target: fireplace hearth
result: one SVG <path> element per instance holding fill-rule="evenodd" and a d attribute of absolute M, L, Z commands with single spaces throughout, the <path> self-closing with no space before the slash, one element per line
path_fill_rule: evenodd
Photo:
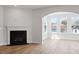
<path fill-rule="evenodd" d="M 27 31 L 23 31 L 25 30 L 21 31 L 10 31 L 10 45 L 22 45 L 27 43 Z"/>

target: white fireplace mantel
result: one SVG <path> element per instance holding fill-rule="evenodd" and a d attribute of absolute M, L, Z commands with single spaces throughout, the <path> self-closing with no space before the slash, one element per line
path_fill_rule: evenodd
<path fill-rule="evenodd" d="M 24 26 L 9 26 L 7 27 L 8 35 L 8 44 L 10 44 L 10 31 L 14 31 L 25 30 L 27 31 L 27 43 L 29 38 L 28 37 L 28 28 Z"/>

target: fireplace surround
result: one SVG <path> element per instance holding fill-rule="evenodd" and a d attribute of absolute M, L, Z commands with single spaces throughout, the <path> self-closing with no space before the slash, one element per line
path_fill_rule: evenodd
<path fill-rule="evenodd" d="M 7 44 L 10 45 L 21 45 L 29 43 L 29 42 L 28 38 L 29 40 L 28 36 L 28 32 L 29 32 L 27 27 L 25 26 L 8 26 L 7 29 L 8 33 L 7 31 L 8 35 L 7 34 L 8 42 Z"/>

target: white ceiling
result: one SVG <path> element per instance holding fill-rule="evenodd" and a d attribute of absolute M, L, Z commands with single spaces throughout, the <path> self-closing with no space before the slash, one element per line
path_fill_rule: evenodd
<path fill-rule="evenodd" d="M 24 8 L 33 9 L 44 8 L 52 6 L 53 5 L 7 5 L 7 7 L 10 6 L 10 7 L 14 6 L 15 7 Z"/>

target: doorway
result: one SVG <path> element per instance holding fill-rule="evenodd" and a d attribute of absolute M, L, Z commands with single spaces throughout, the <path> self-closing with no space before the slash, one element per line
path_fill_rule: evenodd
<path fill-rule="evenodd" d="M 56 13 L 52 13 L 47 15 L 42 18 L 42 41 L 48 39 L 54 39 L 52 40 L 56 39 L 60 39 L 58 40 L 62 39 L 75 40 L 77 39 L 78 41 L 78 35 L 76 34 L 79 34 L 79 14 L 78 14 L 71 12 L 54 12 Z"/>

